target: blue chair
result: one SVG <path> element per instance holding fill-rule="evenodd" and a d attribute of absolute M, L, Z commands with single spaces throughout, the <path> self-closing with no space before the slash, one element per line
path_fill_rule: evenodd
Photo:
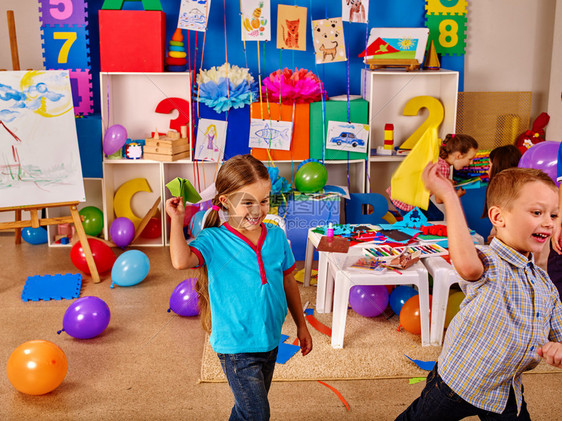
<path fill-rule="evenodd" d="M 387 199 L 383 195 L 376 193 L 351 193 L 350 195 L 351 199 L 345 199 L 345 219 L 348 224 L 375 224 L 388 223 L 383 217 L 388 213 L 388 204 Z M 371 205 L 374 212 L 370 213 L 364 213 L 365 211 L 369 212 Z"/>

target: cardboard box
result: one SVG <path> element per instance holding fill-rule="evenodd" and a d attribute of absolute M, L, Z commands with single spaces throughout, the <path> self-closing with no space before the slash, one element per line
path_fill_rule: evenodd
<path fill-rule="evenodd" d="M 328 121 L 341 121 L 343 122 L 348 120 L 348 101 L 336 101 L 330 100 L 324 102 L 325 114 L 323 119 L 322 102 L 315 102 L 310 104 L 310 158 L 322 160 L 323 142 L 324 144 L 327 135 Z M 363 99 L 357 99 L 349 102 L 350 116 L 350 122 L 355 123 L 369 124 L 369 103 Z M 348 160 L 348 152 L 329 149 L 325 149 L 325 160 Z M 366 159 L 368 155 L 365 153 L 349 152 L 349 159 Z"/>
<path fill-rule="evenodd" d="M 166 47 L 166 15 L 161 11 L 115 10 L 99 10 L 100 65 L 101 72 L 163 72 Z"/>
<path fill-rule="evenodd" d="M 287 203 L 281 203 L 278 209 L 278 213 L 281 217 L 285 216 L 285 221 L 287 234 L 287 238 L 291 241 L 291 247 L 296 261 L 305 260 L 306 249 L 306 245 L 308 234 L 308 229 L 322 225 L 326 225 L 330 222 L 340 224 L 340 197 L 338 196 L 324 198 L 320 200 L 312 199 L 304 194 L 296 193 L 292 196 L 287 198 Z"/>
<path fill-rule="evenodd" d="M 289 151 L 270 149 L 271 159 L 275 161 L 284 160 L 305 160 L 310 158 L 310 139 L 309 135 L 310 127 L 310 104 L 295 104 L 294 109 L 294 121 L 293 118 L 293 105 L 278 104 L 278 103 L 257 102 L 252 104 L 251 114 L 251 118 L 258 119 L 268 119 L 284 121 L 293 121 L 293 125 L 291 147 Z M 255 157 L 263 161 L 268 161 L 269 157 L 267 149 L 261 148 L 253 148 L 251 153 Z"/>

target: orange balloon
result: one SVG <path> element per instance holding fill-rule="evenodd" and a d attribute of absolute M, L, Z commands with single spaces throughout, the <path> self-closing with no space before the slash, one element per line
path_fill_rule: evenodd
<path fill-rule="evenodd" d="M 419 295 L 415 295 L 408 299 L 404 304 L 401 309 L 399 317 L 401 326 L 409 332 L 417 335 L 421 334 L 421 323 L 420 312 Z M 432 296 L 430 294 L 429 299 L 429 312 L 431 317 Z"/>
<path fill-rule="evenodd" d="M 67 359 L 62 349 L 55 344 L 51 342 L 43 340 L 32 340 L 22 344 L 15 349 L 10 356 L 7 363 L 7 371 L 8 379 L 15 389 L 23 393 L 31 395 L 42 395 L 50 392 L 57 388 L 65 378 L 67 371 Z"/>

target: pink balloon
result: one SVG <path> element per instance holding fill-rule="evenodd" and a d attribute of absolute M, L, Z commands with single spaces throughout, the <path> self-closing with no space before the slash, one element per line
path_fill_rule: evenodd
<path fill-rule="evenodd" d="M 125 128 L 121 125 L 116 124 L 109 127 L 106 132 L 104 136 L 103 143 L 103 152 L 107 155 L 111 155 L 117 151 L 125 145 L 127 138 L 127 132 Z"/>

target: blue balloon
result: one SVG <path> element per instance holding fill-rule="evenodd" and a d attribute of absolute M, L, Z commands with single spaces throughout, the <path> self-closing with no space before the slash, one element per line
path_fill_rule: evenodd
<path fill-rule="evenodd" d="M 111 288 L 115 284 L 121 286 L 132 286 L 137 284 L 144 280 L 148 274 L 150 267 L 150 262 L 146 254 L 138 250 L 129 250 L 119 256 L 113 265 L 111 273 L 112 283 Z"/>
<path fill-rule="evenodd" d="M 412 287 L 402 285 L 397 287 L 391 292 L 389 301 L 391 307 L 395 314 L 399 315 L 402 308 L 406 301 L 413 296 L 418 295 L 418 291 Z"/>
<path fill-rule="evenodd" d="M 203 210 L 196 212 L 193 216 L 190 224 L 191 228 L 191 236 L 196 237 L 203 228 L 203 219 L 206 212 L 206 210 Z"/>
<path fill-rule="evenodd" d="M 22 237 L 27 243 L 35 245 L 47 243 L 48 241 L 48 234 L 46 229 L 42 227 L 35 228 L 29 227 L 25 227 L 27 228 L 23 228 L 21 233 Z"/>

